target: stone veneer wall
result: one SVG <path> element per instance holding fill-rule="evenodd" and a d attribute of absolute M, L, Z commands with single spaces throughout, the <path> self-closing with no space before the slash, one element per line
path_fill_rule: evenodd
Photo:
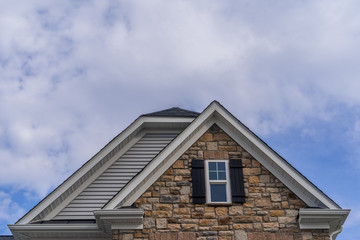
<path fill-rule="evenodd" d="M 143 229 L 130 232 L 113 231 L 113 239 L 165 239 L 197 239 L 228 240 L 232 239 L 241 240 L 263 240 L 267 239 L 306 240 L 314 239 L 319 240 L 329 240 L 329 232 L 317 230 L 309 231 L 301 231 L 297 224 L 298 209 L 306 207 L 305 203 L 301 200 L 248 153 L 217 126 L 213 125 L 208 131 L 185 152 L 140 198 L 135 202 L 135 206 L 144 209 L 145 213 L 143 224 Z M 198 204 L 192 204 L 191 165 L 191 159 L 233 159 L 241 157 L 243 164 L 244 181 L 246 200 L 245 204 L 218 205 Z"/>

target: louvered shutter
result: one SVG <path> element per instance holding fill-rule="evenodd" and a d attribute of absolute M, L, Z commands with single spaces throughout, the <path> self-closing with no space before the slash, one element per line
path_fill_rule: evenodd
<path fill-rule="evenodd" d="M 205 182 L 204 165 L 204 161 L 202 160 L 193 159 L 192 162 L 192 178 L 193 198 L 193 203 L 198 204 L 204 203 L 206 202 L 205 193 Z"/>
<path fill-rule="evenodd" d="M 235 203 L 244 203 L 245 201 L 245 195 L 244 186 L 243 173 L 242 160 L 240 159 L 232 159 L 229 161 L 230 171 L 231 188 L 232 192 L 232 202 Z"/>

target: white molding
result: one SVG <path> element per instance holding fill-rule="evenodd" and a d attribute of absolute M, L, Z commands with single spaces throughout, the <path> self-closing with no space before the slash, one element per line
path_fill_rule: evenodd
<path fill-rule="evenodd" d="M 107 234 L 100 230 L 96 224 L 13 224 L 8 226 L 14 236 L 15 240 L 42 239 L 64 239 L 64 234 L 68 233 L 74 235 L 74 237 L 66 238 L 67 239 L 90 239 L 89 236 L 92 236 L 94 240 L 106 239 L 111 238 L 111 234 Z M 37 237 L 31 237 L 34 233 Z"/>
<path fill-rule="evenodd" d="M 314 208 L 306 209 L 299 209 L 299 218 L 298 220 L 300 229 L 328 229 L 330 233 L 342 229 L 341 228 L 350 212 L 350 210 L 346 209 L 312 209 Z"/>
<path fill-rule="evenodd" d="M 144 210 L 139 208 L 121 208 L 123 209 L 109 210 L 98 210 L 93 212 L 96 218 L 96 221 L 100 229 L 103 229 L 105 232 L 107 228 L 112 230 L 116 229 L 120 230 L 124 230 L 143 229 L 143 220 Z"/>

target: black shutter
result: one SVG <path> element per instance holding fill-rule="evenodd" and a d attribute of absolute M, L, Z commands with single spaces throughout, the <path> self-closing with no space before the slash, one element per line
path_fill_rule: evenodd
<path fill-rule="evenodd" d="M 243 173 L 242 160 L 240 159 L 231 159 L 229 160 L 230 170 L 231 187 L 232 193 L 232 201 L 235 203 L 244 203 L 245 201 L 245 195 L 244 186 Z"/>
<path fill-rule="evenodd" d="M 193 159 L 192 162 L 192 178 L 193 198 L 193 203 L 198 204 L 204 203 L 206 202 L 205 193 L 205 182 L 204 165 L 204 161 L 202 160 Z"/>

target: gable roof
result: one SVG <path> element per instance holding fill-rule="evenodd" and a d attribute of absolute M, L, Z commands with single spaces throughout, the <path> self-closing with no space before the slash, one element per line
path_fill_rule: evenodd
<path fill-rule="evenodd" d="M 28 231 L 32 228 L 45 229 L 60 232 L 66 230 L 66 225 L 59 225 L 59 229 L 43 224 L 56 220 L 72 218 L 76 211 L 75 202 L 84 200 L 84 194 L 87 190 L 96 188 L 97 180 L 104 180 L 105 174 L 114 167 L 121 165 L 131 151 L 141 149 L 136 144 L 148 134 L 153 133 L 162 133 L 173 136 L 167 140 L 163 147 L 158 149 L 143 162 L 141 167 L 120 186 L 118 181 L 113 183 L 120 191 L 112 191 L 102 203 L 95 208 L 90 204 L 84 216 L 76 215 L 82 219 L 94 218 L 94 213 L 99 223 L 104 219 L 120 213 L 126 216 L 130 214 L 141 215 L 137 210 L 125 210 L 130 206 L 199 138 L 215 123 L 234 140 L 248 152 L 310 207 L 314 209 L 324 209 L 328 211 L 325 215 L 336 216 L 327 218 L 332 221 L 331 229 L 339 229 L 345 220 L 350 210 L 344 210 L 300 173 L 295 168 L 279 155 L 235 117 L 218 102 L 214 100 L 201 114 L 178 108 L 172 108 L 157 112 L 142 115 L 137 119 L 126 129 L 116 137 L 91 159 L 14 225 L 10 225 L 10 229 L 15 232 L 20 231 Z M 322 216 L 318 211 L 303 211 L 302 226 L 308 227 L 310 219 L 314 222 L 314 216 Z M 91 225 L 84 225 L 78 236 L 86 236 L 90 230 L 101 236 L 101 231 Z M 135 219 L 139 225 L 139 216 Z M 90 191 L 92 197 L 94 191 Z M 32 226 L 28 226 L 30 222 Z"/>
<path fill-rule="evenodd" d="M 177 137 L 155 158 L 112 199 L 102 209 L 112 209 L 124 206 L 131 206 L 153 182 L 167 170 L 182 154 L 187 149 L 212 125 L 216 124 L 228 134 L 233 139 L 256 159 L 267 169 L 310 207 L 317 208 L 342 209 L 336 203 L 321 191 L 298 171 L 280 156 L 235 117 L 218 102 L 214 101 Z"/>

